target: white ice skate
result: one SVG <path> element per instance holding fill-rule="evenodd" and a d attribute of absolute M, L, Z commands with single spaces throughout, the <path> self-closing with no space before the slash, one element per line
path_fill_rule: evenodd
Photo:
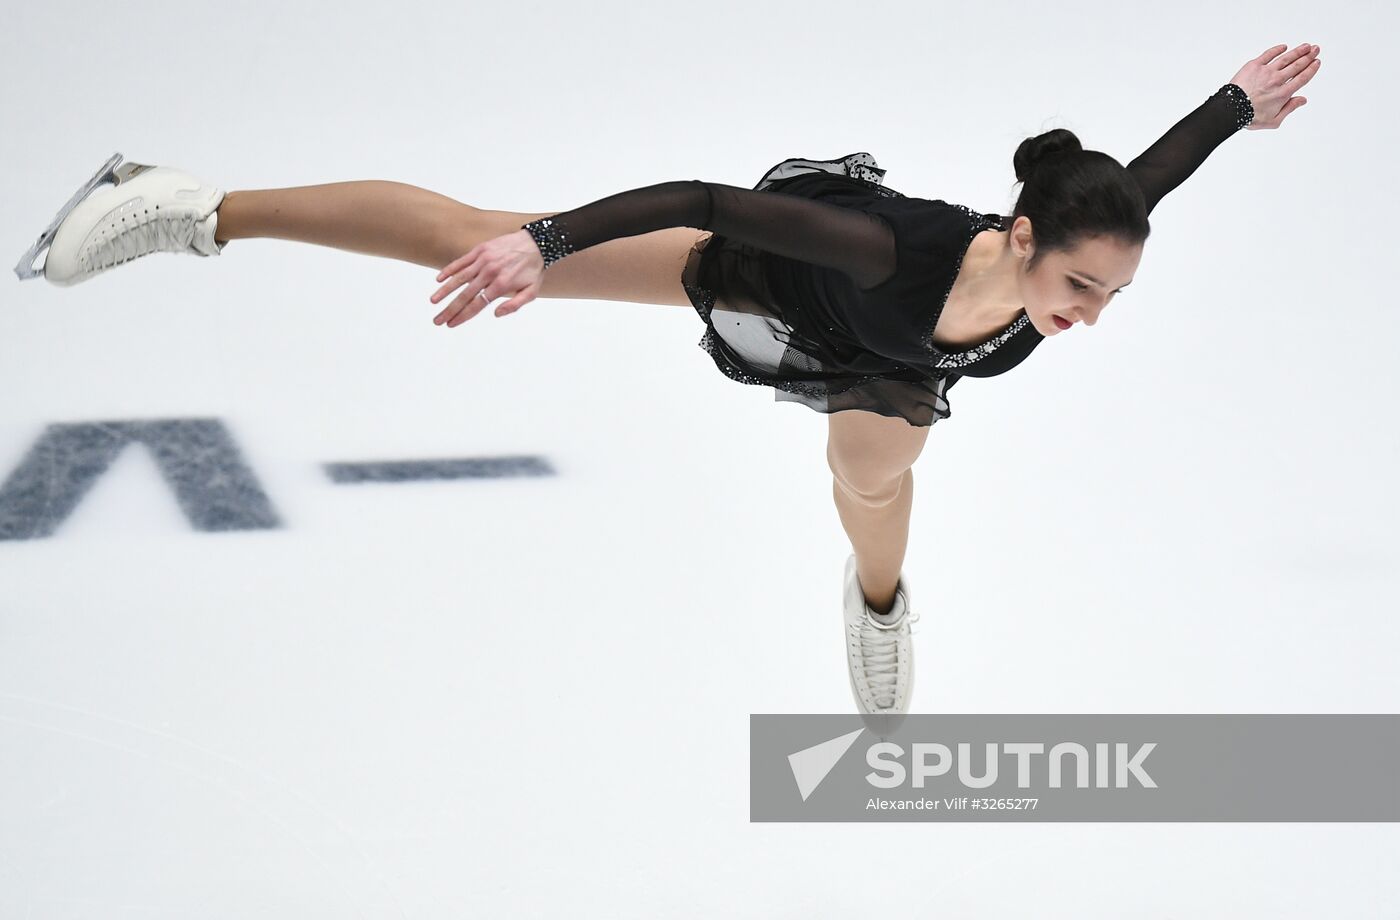
<path fill-rule="evenodd" d="M 914 674 L 910 625 L 918 620 L 918 614 L 910 611 L 905 580 L 901 572 L 892 608 L 885 614 L 877 614 L 867 604 L 858 578 L 855 554 L 848 558 L 845 571 L 844 612 L 848 666 L 851 688 L 861 712 L 870 715 L 899 715 L 907 712 L 912 691 Z"/>
<path fill-rule="evenodd" d="M 118 166 L 123 156 L 118 152 L 73 196 L 14 269 L 21 281 L 40 276 L 59 286 L 72 286 L 111 268 L 153 252 L 184 252 L 203 256 L 218 255 L 224 246 L 214 241 L 218 207 L 227 193 L 179 170 L 129 162 Z M 47 249 L 44 265 L 35 269 L 34 260 Z"/>

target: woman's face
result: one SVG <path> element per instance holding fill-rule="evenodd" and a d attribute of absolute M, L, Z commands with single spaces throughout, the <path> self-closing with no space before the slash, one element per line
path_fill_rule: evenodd
<path fill-rule="evenodd" d="M 1101 236 L 1087 239 L 1070 251 L 1046 252 L 1032 272 L 1024 272 L 1024 259 L 1018 276 L 1021 297 L 1030 322 L 1042 335 L 1053 336 L 1068 328 L 1057 321 L 1058 316 L 1071 326 L 1082 323 L 1091 327 L 1116 294 L 1132 281 L 1141 259 L 1143 248 L 1141 244 L 1128 245 L 1112 237 Z M 1015 252 L 1028 256 L 1034 253 L 1034 242 L 1029 230 L 1029 220 L 1021 217 L 1011 231 L 1011 244 Z"/>

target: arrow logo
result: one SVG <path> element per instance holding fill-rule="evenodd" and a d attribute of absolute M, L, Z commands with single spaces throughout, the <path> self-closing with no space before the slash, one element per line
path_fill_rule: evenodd
<path fill-rule="evenodd" d="M 825 778 L 864 730 L 862 728 L 788 755 L 789 764 L 803 801 L 807 800 L 810 795 Z"/>

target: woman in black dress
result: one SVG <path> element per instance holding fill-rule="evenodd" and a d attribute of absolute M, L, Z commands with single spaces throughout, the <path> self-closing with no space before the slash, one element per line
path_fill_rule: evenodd
<path fill-rule="evenodd" d="M 1266 50 L 1126 167 L 1060 128 L 1023 141 L 1012 159 L 1022 191 L 1011 215 L 985 214 L 963 205 L 908 196 L 883 186 L 884 170 L 865 151 L 830 160 L 786 159 L 768 171 L 753 190 L 689 179 L 633 189 L 569 211 L 536 214 L 481 210 L 424 189 L 388 181 L 347 182 L 296 188 L 224 192 L 175 169 L 130 164 L 113 171 L 114 158 L 65 208 L 16 270 L 22 278 L 42 274 L 56 284 L 73 284 L 156 250 L 218 255 L 230 240 L 258 237 L 297 240 L 439 268 L 435 323 L 453 329 L 503 298 L 494 315 L 507 316 L 538 297 L 692 306 L 707 324 L 701 343 L 723 373 L 740 382 L 774 387 L 776 397 L 827 413 L 834 501 L 853 550 L 846 567 L 845 626 L 851 688 L 862 713 L 906 712 L 914 675 L 908 625 L 913 618 L 902 571 L 913 497 L 912 469 L 934 421 L 950 416 L 946 392 L 962 377 L 1004 374 L 1045 339 L 1080 322 L 1092 326 L 1116 293 L 1132 282 L 1149 231 L 1148 214 L 1163 196 L 1187 178 L 1221 142 L 1241 128 L 1274 128 L 1307 100 L 1295 95 L 1321 67 L 1316 45 Z M 45 247 L 49 256 L 39 272 L 31 262 Z"/>

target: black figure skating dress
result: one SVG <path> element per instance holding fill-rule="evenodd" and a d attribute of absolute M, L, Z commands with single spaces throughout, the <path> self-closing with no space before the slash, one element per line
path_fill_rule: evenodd
<path fill-rule="evenodd" d="M 869 153 L 859 152 L 833 160 L 786 159 L 765 173 L 753 190 L 697 180 L 668 182 L 624 192 L 527 225 L 549 264 L 567 254 L 610 239 L 681 225 L 714 232 L 692 249 L 680 279 L 707 328 L 700 342 L 726 376 L 743 383 L 772 386 L 777 400 L 799 402 L 823 413 L 860 408 L 924 427 L 950 415 L 946 390 L 963 376 L 986 377 L 1001 374 L 1022 362 L 1043 339 L 1024 314 L 981 344 L 953 353 L 933 345 L 932 334 L 973 236 L 987 228 L 1008 229 L 1009 218 L 942 201 L 907 196 L 883 185 L 884 171 Z M 1254 114 L 1242 89 L 1227 83 L 1126 167 L 1142 187 L 1149 213 L 1161 198 L 1187 178 L 1223 140 L 1249 123 Z"/>

